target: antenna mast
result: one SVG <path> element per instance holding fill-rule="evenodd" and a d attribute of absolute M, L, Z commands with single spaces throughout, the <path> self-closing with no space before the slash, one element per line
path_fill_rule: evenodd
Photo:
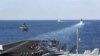
<path fill-rule="evenodd" d="M 77 38 L 76 45 L 77 43 L 76 54 L 79 54 L 79 40 L 80 42 L 79 33 L 79 28 L 77 28 L 77 33 L 76 31 Z"/>

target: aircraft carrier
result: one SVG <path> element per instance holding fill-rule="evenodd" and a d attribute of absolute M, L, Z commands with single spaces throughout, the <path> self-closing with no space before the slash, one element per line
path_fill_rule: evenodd
<path fill-rule="evenodd" d="M 41 40 L 43 41 L 37 40 L 34 41 L 30 40 L 24 40 L 26 41 L 22 41 L 10 44 L 6 45 L 3 46 L 3 52 L 2 50 L 0 56 L 100 56 L 99 54 L 99 50 L 100 49 L 96 48 L 92 51 L 88 50 L 85 50 L 84 53 L 79 53 L 75 52 L 77 53 L 72 53 L 68 51 L 59 50 L 57 49 L 59 45 L 59 41 L 51 40 L 51 43 L 49 40 L 49 42 L 46 40 Z M 50 45 L 47 45 L 48 44 Z"/>
<path fill-rule="evenodd" d="M 46 48 L 48 41 L 42 40 L 41 42 L 40 40 L 34 40 L 33 42 L 32 40 L 25 40 L 25 41 L 20 41 L 20 42 L 12 43 L 12 44 L 5 45 L 3 47 L 4 50 L 2 51 L 0 56 L 42 56 L 44 54 L 50 52 L 49 50 L 47 50 L 47 47 Z M 57 47 L 58 44 L 60 43 L 58 41 L 55 41 L 55 40 L 51 40 L 51 42 L 49 42 L 49 46 L 51 46 L 52 45 L 52 47 Z M 50 44 L 51 43 L 51 44 Z M 44 46 L 45 46 L 45 47 Z"/>

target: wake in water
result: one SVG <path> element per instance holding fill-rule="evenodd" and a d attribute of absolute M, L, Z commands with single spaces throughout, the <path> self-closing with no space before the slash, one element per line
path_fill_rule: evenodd
<path fill-rule="evenodd" d="M 53 32 L 46 33 L 39 35 L 34 38 L 30 38 L 29 40 L 57 40 L 61 42 L 66 43 L 68 41 L 69 41 L 71 35 L 76 32 L 77 28 L 79 28 L 83 26 L 84 24 L 84 23 L 80 21 L 80 22 L 70 27 L 65 28 L 55 31 L 51 31 Z"/>

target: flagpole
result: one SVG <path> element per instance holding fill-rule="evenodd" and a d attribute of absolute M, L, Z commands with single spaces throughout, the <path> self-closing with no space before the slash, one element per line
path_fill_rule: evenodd
<path fill-rule="evenodd" d="M 77 45 L 76 50 L 76 54 L 79 54 L 79 28 L 77 28 L 76 34 L 77 38 L 76 45 Z"/>

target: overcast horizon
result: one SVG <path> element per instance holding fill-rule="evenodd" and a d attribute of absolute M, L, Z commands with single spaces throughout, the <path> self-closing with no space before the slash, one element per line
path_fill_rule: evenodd
<path fill-rule="evenodd" d="M 55 20 L 59 19 L 64 20 L 80 20 L 82 18 L 85 20 L 100 20 L 100 0 L 1 0 L 0 3 L 0 20 Z"/>

